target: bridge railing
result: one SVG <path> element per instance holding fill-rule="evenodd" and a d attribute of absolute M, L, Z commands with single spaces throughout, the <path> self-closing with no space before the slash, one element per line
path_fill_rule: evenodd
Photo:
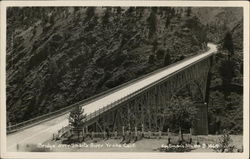
<path fill-rule="evenodd" d="M 87 99 L 84 100 L 73 104 L 71 105 L 56 111 L 46 114 L 42 115 L 26 121 L 13 125 L 7 127 L 7 134 L 15 132 L 32 126 L 38 124 L 52 119 L 67 113 L 73 109 L 75 107 L 80 105 L 84 105 L 83 106 L 89 103 L 95 99 L 101 96 L 106 93 L 110 93 L 110 92 L 114 91 L 114 89 L 110 89 L 112 90 L 106 91 L 104 92 Z M 93 116 L 93 114 L 92 112 L 90 116 L 90 114 L 86 117 L 89 118 Z M 94 113 L 98 113 L 98 111 L 104 111 L 99 109 L 99 110 Z M 116 102 L 113 102 L 112 105 L 113 107 L 113 104 Z M 115 89 L 117 89 L 116 87 Z"/>
<path fill-rule="evenodd" d="M 67 113 L 75 107 L 78 106 L 82 105 L 83 106 L 92 101 L 106 94 L 107 94 L 111 93 L 124 86 L 132 84 L 132 83 L 140 80 L 149 76 L 160 72 L 164 70 L 180 63 L 188 60 L 196 56 L 198 55 L 196 55 L 184 59 L 184 60 L 179 61 L 157 70 L 149 73 L 138 78 L 125 83 L 106 91 L 76 103 L 56 111 L 46 114 L 42 115 L 26 121 L 13 125 L 7 127 L 7 134 L 15 132 L 38 124 L 52 119 Z M 112 103 L 106 107 L 104 107 L 88 115 L 87 114 L 86 120 L 88 120 L 101 113 L 102 112 L 104 112 L 109 109 L 121 102 L 128 99 L 129 98 L 134 95 L 137 94 L 146 88 L 150 87 L 152 85 L 149 85 L 136 91 Z M 200 61 L 208 57 L 205 57 L 201 59 L 195 62 L 195 63 Z M 163 78 L 156 82 L 159 83 Z"/>
<path fill-rule="evenodd" d="M 12 133 L 19 130 L 24 129 L 33 125 L 34 124 L 38 124 L 42 122 L 47 121 L 51 119 L 50 117 L 53 117 L 54 118 L 61 115 L 70 110 L 74 107 L 79 105 L 79 103 L 75 103 L 75 104 L 69 106 L 71 107 L 66 107 L 62 109 L 52 112 L 48 114 L 45 114 L 40 116 L 23 122 L 10 126 L 7 127 L 7 134 L 10 133 Z"/>
<path fill-rule="evenodd" d="M 151 87 L 153 86 L 151 85 L 156 85 L 160 83 L 166 79 L 164 78 L 168 78 L 181 71 L 182 70 L 178 70 L 178 71 L 171 74 L 169 76 L 160 78 L 157 82 L 150 84 L 145 87 L 139 89 L 130 94 L 127 95 L 122 98 L 111 103 L 106 106 L 104 106 L 93 112 L 87 115 L 84 121 L 85 122 L 86 122 L 94 118 L 107 111 L 129 99 L 130 99 L 138 94 Z"/>
<path fill-rule="evenodd" d="M 162 71 L 162 70 L 166 69 L 166 67 L 171 67 L 173 64 L 170 65 L 159 69 L 155 71 L 151 72 L 136 79 L 134 79 L 118 86 L 98 94 L 86 99 L 73 104 L 59 110 L 33 118 L 29 120 L 13 125 L 8 126 L 7 129 L 7 134 L 15 132 L 32 126 L 50 120 L 59 116 L 63 114 L 65 114 L 72 110 L 75 107 L 80 105 L 84 105 L 83 106 L 89 103 L 97 98 L 99 98 L 104 95 L 107 94 L 111 93 L 122 87 L 126 85 L 129 85 L 144 78 Z M 87 116 L 87 118 L 89 118 L 94 115 L 92 114 Z M 176 62 L 176 64 L 178 63 L 180 62 Z M 97 110 L 100 111 L 100 110 L 101 109 Z M 96 111 L 95 113 L 97 113 Z"/>
<path fill-rule="evenodd" d="M 146 88 L 142 88 L 140 89 L 139 89 L 132 93 L 125 96 L 126 97 L 120 98 L 120 99 L 113 102 L 108 105 L 98 109 L 98 110 L 95 111 L 87 115 L 84 121 L 87 122 L 85 121 L 89 121 L 89 120 L 94 118 L 95 117 L 96 117 L 105 112 L 122 103 L 125 101 L 126 101 L 136 95 L 142 92 L 143 92 L 144 89 L 146 89 Z"/>
<path fill-rule="evenodd" d="M 22 122 L 18 124 L 7 127 L 7 134 L 10 133 L 12 133 L 26 128 L 29 127 L 33 126 L 33 125 L 41 123 L 46 121 L 51 120 L 51 117 L 55 118 L 56 117 L 66 113 L 73 109 L 73 108 L 82 104 L 88 104 L 86 103 L 90 100 L 85 100 L 71 105 L 67 107 L 61 109 L 48 114 L 43 115 L 26 121 Z M 113 102 L 106 107 L 105 106 L 90 114 L 86 116 L 85 121 L 92 119 L 92 118 L 97 116 L 102 113 L 117 105 L 117 104 L 121 103 L 126 100 L 131 96 L 135 94 L 135 92 L 131 94 L 130 93 L 129 97 L 127 96 L 124 98 L 122 98 L 114 102 Z"/>
<path fill-rule="evenodd" d="M 180 69 L 182 70 L 179 70 L 171 74 L 166 77 L 163 77 L 159 79 L 159 80 L 154 83 L 152 83 L 150 84 L 145 87 L 139 89 L 130 94 L 127 95 L 122 98 L 118 99 L 120 100 L 115 101 L 110 104 L 99 109 L 87 115 L 87 116 L 84 121 L 86 122 L 87 121 L 97 116 L 98 116 L 108 110 L 109 110 L 115 106 L 123 102 L 124 101 L 126 101 L 136 95 L 151 87 L 153 86 L 151 85 L 156 85 L 160 83 L 165 80 L 165 79 L 170 77 L 178 73 L 184 69 Z M 199 61 L 199 62 L 205 59 L 203 58 L 197 61 Z M 190 66 L 189 65 L 185 67 L 185 68 Z M 183 59 L 182 61 L 184 61 Z"/>

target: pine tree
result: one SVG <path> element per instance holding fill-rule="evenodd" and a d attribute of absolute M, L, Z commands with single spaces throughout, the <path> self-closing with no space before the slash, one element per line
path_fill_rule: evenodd
<path fill-rule="evenodd" d="M 161 49 L 160 49 L 156 52 L 156 56 L 158 60 L 163 59 L 164 58 L 165 50 Z"/>
<path fill-rule="evenodd" d="M 102 18 L 102 25 L 104 26 L 108 24 L 109 22 L 110 14 L 110 10 L 108 7 L 105 12 L 103 17 Z"/>
<path fill-rule="evenodd" d="M 58 69 L 58 67 L 55 59 L 50 57 L 49 58 L 48 72 L 50 74 L 55 74 L 56 76 Z M 49 48 L 48 50 L 50 50 Z"/>
<path fill-rule="evenodd" d="M 167 65 L 171 64 L 171 57 L 169 53 L 167 51 L 164 58 L 164 66 L 169 66 Z"/>
<path fill-rule="evenodd" d="M 95 9 L 97 8 L 93 7 L 87 7 L 86 14 L 85 22 L 90 21 L 88 20 L 92 20 L 90 19 L 95 16 Z"/>
<path fill-rule="evenodd" d="M 151 38 L 155 35 L 153 34 L 156 34 L 157 26 L 157 19 L 155 11 L 151 11 L 150 15 L 147 20 L 149 28 L 149 38 Z"/>
<path fill-rule="evenodd" d="M 155 12 L 153 13 L 157 14 L 158 8 L 156 7 L 152 7 L 151 10 L 151 12 Z"/>
<path fill-rule="evenodd" d="M 117 7 L 116 10 L 116 12 L 119 16 L 122 12 L 122 8 L 121 7 Z"/>
<path fill-rule="evenodd" d="M 148 59 L 148 63 L 150 64 L 154 64 L 155 60 L 155 56 L 151 54 Z"/>
<path fill-rule="evenodd" d="M 155 39 L 152 45 L 153 45 L 152 51 L 155 55 L 157 48 L 158 50 L 158 43 L 157 39 Z"/>
<path fill-rule="evenodd" d="M 48 82 L 49 86 L 49 88 L 55 88 L 57 85 L 58 71 L 58 67 L 55 59 L 50 57 L 49 58 L 48 69 L 48 73 L 49 77 L 50 77 Z"/>
<path fill-rule="evenodd" d="M 84 120 L 86 117 L 86 115 L 84 115 L 84 108 L 83 110 L 81 106 L 78 106 L 70 112 L 69 119 L 69 123 L 77 133 L 78 139 L 79 141 L 80 132 L 81 132 L 84 125 Z"/>
<path fill-rule="evenodd" d="M 229 131 L 225 130 L 223 130 L 223 134 L 222 135 L 219 139 L 219 143 L 220 145 L 219 149 L 222 153 L 223 152 L 227 149 L 229 149 L 230 144 L 232 141 L 232 140 L 229 134 Z"/>
<path fill-rule="evenodd" d="M 188 18 L 191 14 L 191 7 L 188 7 L 186 11 L 186 16 L 188 16 Z"/>
<path fill-rule="evenodd" d="M 223 48 L 228 50 L 229 54 L 228 53 L 228 58 L 229 60 L 231 56 L 234 55 L 234 47 L 233 40 L 231 32 L 227 32 L 224 39 Z"/>
<path fill-rule="evenodd" d="M 170 24 L 170 17 L 168 17 L 166 19 L 165 26 L 167 29 Z"/>
<path fill-rule="evenodd" d="M 170 10 L 171 16 L 174 16 L 176 13 L 175 8 L 172 7 Z"/>
<path fill-rule="evenodd" d="M 52 25 L 54 25 L 55 19 L 54 18 L 54 14 L 52 14 L 49 18 L 49 23 Z"/>
<path fill-rule="evenodd" d="M 225 61 L 222 61 L 220 66 L 219 68 L 219 72 L 221 76 L 222 80 L 222 84 L 225 96 L 226 98 L 228 94 L 229 93 L 227 89 L 228 89 L 231 82 L 233 78 L 234 76 L 235 78 L 235 71 L 234 73 L 235 67 L 235 63 L 233 61 L 227 60 L 223 60 Z"/>
<path fill-rule="evenodd" d="M 128 7 L 130 8 L 126 10 L 128 11 L 125 12 L 126 15 L 131 16 L 133 15 L 135 11 L 135 7 Z"/>
<path fill-rule="evenodd" d="M 76 14 L 80 9 L 80 7 L 74 7 L 73 14 Z"/>

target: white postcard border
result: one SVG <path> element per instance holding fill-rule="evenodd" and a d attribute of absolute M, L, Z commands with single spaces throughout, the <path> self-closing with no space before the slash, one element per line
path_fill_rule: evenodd
<path fill-rule="evenodd" d="M 249 158 L 249 2 L 243 1 L 1 1 L 1 30 L 0 34 L 1 40 L 0 47 L 1 45 L 0 64 L 0 89 L 1 117 L 1 139 L 1 154 L 0 158 L 107 158 L 111 159 L 116 158 L 164 158 L 210 158 Z M 158 152 L 152 153 L 147 152 L 143 153 L 115 152 L 92 152 L 94 153 L 86 152 L 73 153 L 65 152 L 6 152 L 6 94 L 5 90 L 6 82 L 5 83 L 6 75 L 5 65 L 6 45 L 6 7 L 10 6 L 176 6 L 176 7 L 180 6 L 187 7 L 187 6 L 194 7 L 244 7 L 244 43 L 244 83 L 243 98 L 244 100 L 243 105 L 244 105 L 243 109 L 244 119 L 243 137 L 244 153 L 156 153 Z"/>

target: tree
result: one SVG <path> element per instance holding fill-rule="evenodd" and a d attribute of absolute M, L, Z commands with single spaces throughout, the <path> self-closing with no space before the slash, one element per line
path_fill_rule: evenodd
<path fill-rule="evenodd" d="M 49 88 L 55 88 L 56 84 L 57 86 L 58 72 L 58 67 L 55 59 L 50 57 L 50 55 L 48 61 L 49 61 L 48 66 L 48 76 L 50 77 L 49 84 Z M 49 48 L 48 50 L 50 50 Z"/>
<path fill-rule="evenodd" d="M 80 9 L 80 7 L 74 7 L 73 10 L 73 14 L 76 14 Z"/>
<path fill-rule="evenodd" d="M 173 7 L 171 7 L 170 12 L 171 16 L 174 16 L 175 14 L 175 8 Z"/>
<path fill-rule="evenodd" d="M 189 128 L 193 127 L 194 123 L 196 120 L 197 109 L 194 104 L 194 103 L 190 98 L 186 97 L 172 97 L 174 98 L 170 101 L 165 110 L 166 113 L 164 113 L 165 115 L 165 120 L 167 120 L 169 124 L 169 127 L 176 130 L 177 129 L 183 130 L 181 129 L 185 128 Z M 181 130 L 181 140 L 182 142 L 183 140 L 183 134 Z"/>
<path fill-rule="evenodd" d="M 242 76 L 244 71 L 243 63 L 242 61 L 240 64 L 240 72 Z"/>
<path fill-rule="evenodd" d="M 133 15 L 135 11 L 135 7 L 129 7 L 125 13 L 126 15 L 131 16 Z"/>
<path fill-rule="evenodd" d="M 121 7 L 117 7 L 116 10 L 116 12 L 119 16 L 122 12 L 122 8 Z"/>
<path fill-rule="evenodd" d="M 165 26 L 167 29 L 170 24 L 170 19 L 171 21 L 170 17 L 167 17 L 166 19 Z"/>
<path fill-rule="evenodd" d="M 154 64 L 155 60 L 155 56 L 151 54 L 148 59 L 148 63 L 150 64 Z"/>
<path fill-rule="evenodd" d="M 54 25 L 55 21 L 54 15 L 55 16 L 53 13 L 49 18 L 49 23 L 52 25 Z"/>
<path fill-rule="evenodd" d="M 186 11 L 186 15 L 189 17 L 191 14 L 191 7 L 188 7 Z"/>
<path fill-rule="evenodd" d="M 157 14 L 158 8 L 156 7 L 152 7 L 151 10 L 151 12 L 155 12 L 153 13 Z"/>
<path fill-rule="evenodd" d="M 85 20 L 86 22 L 90 20 L 91 20 L 91 18 L 95 16 L 95 9 L 97 8 L 93 7 L 88 7 L 86 11 L 86 16 Z"/>
<path fill-rule="evenodd" d="M 155 39 L 152 44 L 153 45 L 152 52 L 155 54 L 158 47 L 158 43 L 157 39 Z"/>
<path fill-rule="evenodd" d="M 160 49 L 156 52 L 156 56 L 158 60 L 165 58 L 164 57 L 165 50 L 164 49 Z"/>
<path fill-rule="evenodd" d="M 209 103 L 208 110 L 208 116 L 209 128 L 209 132 L 213 134 L 216 134 L 221 132 L 221 128 L 223 128 L 222 121 L 223 121 L 225 116 L 227 115 L 223 114 L 226 112 L 226 108 L 224 96 L 220 91 L 212 91 L 210 94 L 209 100 L 208 105 Z"/>
<path fill-rule="evenodd" d="M 70 113 L 69 118 L 69 123 L 77 133 L 78 139 L 79 141 L 80 132 L 81 132 L 84 125 L 84 121 L 83 121 L 86 117 L 86 115 L 84 115 L 84 108 L 83 110 L 81 106 L 79 106 L 75 107 Z"/>
<path fill-rule="evenodd" d="M 157 20 L 156 13 L 153 11 L 151 11 L 150 15 L 147 20 L 147 21 L 149 28 L 149 38 L 152 38 L 155 33 L 157 29 Z"/>
<path fill-rule="evenodd" d="M 219 72 L 221 76 L 222 80 L 222 84 L 224 91 L 224 93 L 230 93 L 226 90 L 228 89 L 231 82 L 233 78 L 234 76 L 235 78 L 235 71 L 234 73 L 235 68 L 235 64 L 234 62 L 230 60 L 231 61 L 227 60 L 223 60 L 225 61 L 222 61 L 220 66 L 219 68 Z M 226 96 L 228 95 L 226 94 L 225 94 Z"/>
<path fill-rule="evenodd" d="M 98 24 L 98 18 L 99 17 L 96 16 L 92 17 L 87 26 L 85 29 L 86 32 L 93 31 L 94 29 Z"/>
<path fill-rule="evenodd" d="M 223 48 L 228 50 L 229 55 L 228 53 L 228 58 L 229 60 L 231 56 L 234 55 L 234 47 L 233 40 L 231 32 L 227 32 L 224 39 Z"/>
<path fill-rule="evenodd" d="M 227 118 L 227 122 L 226 120 L 228 126 L 225 126 L 224 128 L 229 130 L 231 134 L 242 134 L 243 130 L 243 96 L 239 94 L 235 93 L 232 92 L 228 97 L 227 101 L 225 101 L 226 105 L 225 111 L 225 117 Z"/>
<path fill-rule="evenodd" d="M 164 61 L 164 66 L 169 66 L 167 65 L 171 64 L 171 57 L 169 53 L 168 52 L 165 54 Z"/>
<path fill-rule="evenodd" d="M 232 140 L 229 134 L 229 131 L 225 130 L 223 130 L 223 134 L 222 135 L 219 139 L 219 143 L 220 147 L 217 149 L 221 152 L 225 152 L 226 149 L 227 151 L 231 149 L 230 142 L 231 144 Z M 232 152 L 232 151 L 233 150 L 229 151 Z"/>
<path fill-rule="evenodd" d="M 208 110 L 209 120 L 209 132 L 212 134 L 222 133 L 223 129 L 227 129 L 233 134 L 242 134 L 243 130 L 243 99 L 242 95 L 235 93 L 230 93 L 226 100 L 223 93 L 217 90 L 218 91 L 212 91 L 210 95 L 209 102 Z"/>
<path fill-rule="evenodd" d="M 102 25 L 104 26 L 108 24 L 109 23 L 110 13 L 110 8 L 107 8 L 105 12 L 103 17 L 102 18 Z"/>
<path fill-rule="evenodd" d="M 142 17 L 145 9 L 145 7 L 136 7 L 136 12 L 140 19 Z"/>

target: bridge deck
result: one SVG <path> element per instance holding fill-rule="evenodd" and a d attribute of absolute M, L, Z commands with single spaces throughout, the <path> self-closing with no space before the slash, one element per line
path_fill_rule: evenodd
<path fill-rule="evenodd" d="M 112 103 L 125 97 L 135 92 L 140 89 L 145 87 L 167 76 L 171 75 L 171 74 L 180 70 L 194 63 L 211 55 L 216 52 L 216 45 L 210 43 L 208 44 L 209 50 L 202 54 L 196 55 L 180 63 L 175 64 L 161 71 L 141 79 L 130 84 L 120 88 L 112 93 L 103 96 L 103 97 L 93 101 L 85 105 L 84 106 L 84 111 L 87 115 L 96 111 L 104 107 L 106 107 Z M 44 142 L 49 139 L 51 139 L 53 133 L 55 133 L 64 126 L 68 125 L 68 119 L 69 113 L 67 113 L 54 119 L 39 124 L 21 131 L 11 134 L 7 135 L 7 151 L 16 151 L 16 144 L 19 143 L 19 144 L 32 143 L 36 144 Z"/>

